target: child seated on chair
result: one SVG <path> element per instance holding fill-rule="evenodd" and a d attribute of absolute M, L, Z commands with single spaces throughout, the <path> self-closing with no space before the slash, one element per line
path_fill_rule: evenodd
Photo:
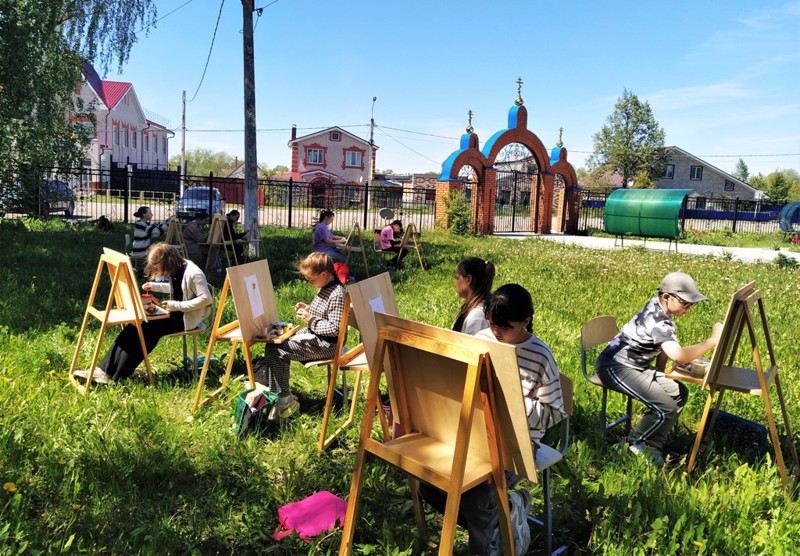
<path fill-rule="evenodd" d="M 299 409 L 299 403 L 290 390 L 289 382 L 291 361 L 310 361 L 331 358 L 335 355 L 340 327 L 345 308 L 344 305 L 346 293 L 335 272 L 333 260 L 325 253 L 313 252 L 300 262 L 299 271 L 308 282 L 319 290 L 309 305 L 300 302 L 295 305 L 296 316 L 308 325 L 290 339 L 281 344 L 266 344 L 263 357 L 254 363 L 256 388 L 272 390 L 280 395 L 269 418 L 287 417 Z"/>
<path fill-rule="evenodd" d="M 248 236 L 248 232 L 237 232 L 235 227 L 240 217 L 240 213 L 237 209 L 232 210 L 226 215 L 227 225 L 223 227 L 223 239 L 227 241 L 231 241 L 237 262 L 242 263 L 244 260 L 244 245 L 238 241 Z"/>
<path fill-rule="evenodd" d="M 381 230 L 380 242 L 382 251 L 393 251 L 398 254 L 387 263 L 390 266 L 399 266 L 403 264 L 403 260 L 408 253 L 408 249 L 400 249 L 401 240 L 395 239 L 395 236 L 403 234 L 403 223 L 398 220 L 394 220 L 393 222 Z"/>
<path fill-rule="evenodd" d="M 342 245 L 346 243 L 347 238 L 333 234 L 330 228 L 335 216 L 334 212 L 330 210 L 324 210 L 320 213 L 319 222 L 314 226 L 312 234 L 313 246 L 313 251 L 324 253 L 331 257 L 336 262 L 346 262 L 347 258 L 346 254 L 336 249 L 335 245 Z"/>
<path fill-rule="evenodd" d="M 150 223 L 153 217 L 152 210 L 147 206 L 142 206 L 133 214 L 137 219 L 134 225 L 134 229 L 133 240 L 130 254 L 131 258 L 145 258 L 147 251 L 151 244 L 152 240 L 157 238 L 166 233 L 168 226 L 166 222 L 155 224 Z"/>
<path fill-rule="evenodd" d="M 533 334 L 532 321 L 534 312 L 532 298 L 526 289 L 516 284 L 506 284 L 494 292 L 485 306 L 485 314 L 489 327 L 477 333 L 476 337 L 497 341 L 515 346 L 531 441 L 534 445 L 542 439 L 547 429 L 563 420 L 566 414 L 560 385 L 559 370 L 549 347 Z M 495 487 L 487 482 L 462 493 L 458 523 L 469 531 L 469 548 L 471 553 L 497 555 L 503 554 Z M 509 491 L 509 503 L 516 556 L 526 554 L 530 541 L 530 531 L 527 521 L 530 505 L 530 494 L 525 490 Z M 446 504 L 446 495 L 442 491 L 421 483 L 420 492 L 431 505 L 443 512 Z M 505 473 L 510 489 L 519 481 L 519 477 Z"/>
<path fill-rule="evenodd" d="M 148 251 L 145 274 L 153 280 L 169 280 L 143 283 L 142 289 L 146 292 L 170 293 L 170 299 L 162 302 L 163 308 L 170 312 L 168 318 L 146 321 L 141 323 L 142 334 L 148 354 L 154 349 L 161 338 L 167 335 L 192 329 L 209 316 L 213 300 L 204 274 L 193 262 L 183 259 L 178 251 L 171 245 L 159 242 Z M 128 323 L 120 333 L 103 359 L 94 371 L 92 381 L 99 383 L 107 383 L 111 380 L 120 381 L 130 376 L 144 359 L 139 336 L 136 326 Z M 85 381 L 89 374 L 89 370 L 76 370 L 73 374 L 74 379 Z"/>
<path fill-rule="evenodd" d="M 642 402 L 648 410 L 639 423 L 621 443 L 631 453 L 647 458 L 650 462 L 663 465 L 662 451 L 668 435 L 675 425 L 688 397 L 688 389 L 682 384 L 666 377 L 664 371 L 667 358 L 679 365 L 692 361 L 717 345 L 722 331 L 722 323 L 713 324 L 711 336 L 707 340 L 682 348 L 677 339 L 674 318 L 685 316 L 695 304 L 708 299 L 699 290 L 694 280 L 687 274 L 673 271 L 664 278 L 655 297 L 651 298 L 640 312 L 635 315 L 608 344 L 598 357 L 595 364 L 598 376 L 605 387 L 632 397 Z"/>

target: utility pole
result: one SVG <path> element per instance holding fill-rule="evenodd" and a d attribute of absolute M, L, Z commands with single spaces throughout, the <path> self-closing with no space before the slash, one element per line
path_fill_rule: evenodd
<path fill-rule="evenodd" d="M 258 201 L 257 192 L 258 186 L 257 163 L 256 128 L 256 112 L 254 66 L 253 14 L 254 8 L 254 0 L 242 0 L 243 12 L 243 44 L 244 80 L 245 159 L 244 163 L 245 177 L 244 207 L 245 211 L 245 224 L 248 228 L 253 219 L 258 217 Z M 256 255 L 259 243 L 257 234 L 250 234 L 250 255 Z"/>
<path fill-rule="evenodd" d="M 182 198 L 185 189 L 186 165 L 185 137 L 186 139 L 186 93 L 185 89 L 182 93 L 182 114 L 181 127 L 182 131 L 181 148 L 180 177 L 180 194 Z"/>
<path fill-rule="evenodd" d="M 377 98 L 375 95 L 372 100 L 371 116 L 370 125 L 370 139 L 369 137 L 370 151 L 369 156 L 370 156 L 368 172 L 368 184 L 371 184 L 374 178 L 375 167 L 374 144 L 373 138 L 374 136 L 374 108 Z"/>

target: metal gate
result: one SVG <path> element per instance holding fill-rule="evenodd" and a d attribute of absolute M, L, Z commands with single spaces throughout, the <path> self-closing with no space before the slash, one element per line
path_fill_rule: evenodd
<path fill-rule="evenodd" d="M 531 211 L 531 203 L 538 203 L 538 192 L 534 184 L 538 183 L 537 174 L 535 167 L 527 172 L 515 170 L 498 170 L 496 174 L 495 232 L 527 232 L 533 229 L 531 216 L 538 214 L 538 207 L 534 206 L 535 211 Z"/>

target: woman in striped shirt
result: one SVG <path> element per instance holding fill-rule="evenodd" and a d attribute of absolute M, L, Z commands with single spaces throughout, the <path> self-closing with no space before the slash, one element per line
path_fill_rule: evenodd
<path fill-rule="evenodd" d="M 167 223 L 163 222 L 159 224 L 151 224 L 150 221 L 153 216 L 152 210 L 147 206 L 141 206 L 134 214 L 137 220 L 134 226 L 133 242 L 131 252 L 131 257 L 136 258 L 144 258 L 152 240 L 157 238 L 166 233 L 167 227 Z"/>

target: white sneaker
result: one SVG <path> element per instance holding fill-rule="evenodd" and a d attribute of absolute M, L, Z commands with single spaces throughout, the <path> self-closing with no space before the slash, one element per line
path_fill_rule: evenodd
<path fill-rule="evenodd" d="M 521 556 L 527 553 L 531 540 L 531 532 L 527 521 L 527 517 L 530 512 L 530 504 L 531 506 L 530 493 L 526 490 L 522 489 L 517 491 L 513 491 L 509 493 L 511 524 L 515 550 L 515 556 Z"/>
<path fill-rule="evenodd" d="M 275 404 L 271 409 L 268 418 L 271 420 L 287 418 L 296 412 L 300 409 L 300 405 L 295 395 L 290 394 L 289 396 L 279 398 Z"/>
<path fill-rule="evenodd" d="M 653 465 L 664 466 L 665 462 L 662 455 L 661 451 L 658 449 L 640 442 L 629 446 L 628 451 L 633 454 L 643 458 L 647 461 L 648 465 Z"/>
<path fill-rule="evenodd" d="M 97 367 L 94 371 L 92 378 L 92 381 L 101 384 L 107 384 L 110 382 L 110 378 L 108 376 L 101 368 Z M 82 380 L 85 383 L 88 379 L 89 374 L 89 370 L 76 370 L 73 374 L 73 378 Z"/>

